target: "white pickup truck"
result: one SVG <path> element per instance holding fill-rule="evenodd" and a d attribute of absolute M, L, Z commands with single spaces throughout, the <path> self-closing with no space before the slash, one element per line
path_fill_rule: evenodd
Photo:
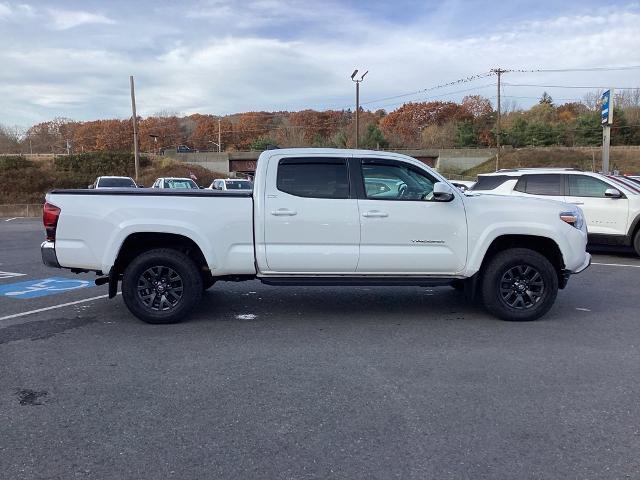
<path fill-rule="evenodd" d="M 404 155 L 375 151 L 326 149 L 287 149 L 265 151 L 258 160 L 253 192 L 148 189 L 126 190 L 55 190 L 47 194 L 43 217 L 48 239 L 40 246 L 44 264 L 77 272 L 96 271 L 98 284 L 109 283 L 109 297 L 116 296 L 119 280 L 125 304 L 135 316 L 151 324 L 181 321 L 199 301 L 203 291 L 219 280 L 258 280 L 270 285 L 451 285 L 464 291 L 469 299 L 479 299 L 491 313 L 505 320 L 534 320 L 547 312 L 571 275 L 587 268 L 591 257 L 585 250 L 588 235 L 580 208 L 551 200 L 465 194 L 420 161 Z"/>

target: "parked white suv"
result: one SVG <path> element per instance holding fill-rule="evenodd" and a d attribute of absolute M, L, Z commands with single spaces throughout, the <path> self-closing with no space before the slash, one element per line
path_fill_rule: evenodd
<path fill-rule="evenodd" d="M 583 210 L 587 224 L 590 243 L 633 246 L 637 254 L 640 255 L 640 185 L 624 177 L 607 176 L 596 173 L 582 171 L 574 169 L 552 169 L 533 168 L 529 169 L 500 170 L 494 173 L 479 175 L 477 184 L 472 188 L 472 192 L 553 199 L 577 205 Z"/>

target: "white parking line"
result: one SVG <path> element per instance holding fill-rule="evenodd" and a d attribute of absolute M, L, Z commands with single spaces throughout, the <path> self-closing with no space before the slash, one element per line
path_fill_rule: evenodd
<path fill-rule="evenodd" d="M 592 262 L 592 265 L 609 266 L 625 267 L 640 268 L 640 265 L 624 264 L 606 263 L 602 263 Z"/>
<path fill-rule="evenodd" d="M 42 312 L 74 305 L 88 302 L 99 299 L 106 298 L 109 296 L 107 294 L 66 303 L 65 303 L 52 306 L 15 314 L 2 317 L 0 317 L 0 321 L 7 320 L 20 317 Z M 118 291 L 118 296 L 120 293 Z"/>
<path fill-rule="evenodd" d="M 22 276 L 25 276 L 26 274 L 14 272 L 10 272 L 0 271 L 0 279 L 4 279 Z"/>

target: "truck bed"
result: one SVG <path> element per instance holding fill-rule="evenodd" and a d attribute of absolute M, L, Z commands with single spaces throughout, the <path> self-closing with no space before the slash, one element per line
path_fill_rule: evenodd
<path fill-rule="evenodd" d="M 159 234 L 179 235 L 194 241 L 201 246 L 202 252 L 214 275 L 239 274 L 255 274 L 253 235 L 253 200 L 250 192 L 224 192 L 213 190 L 178 190 L 142 188 L 138 189 L 86 189 L 54 190 L 47 194 L 47 200 L 61 209 L 56 238 L 56 249 L 58 262 L 68 268 L 80 268 L 108 273 L 116 260 L 119 249 L 130 235 Z"/>

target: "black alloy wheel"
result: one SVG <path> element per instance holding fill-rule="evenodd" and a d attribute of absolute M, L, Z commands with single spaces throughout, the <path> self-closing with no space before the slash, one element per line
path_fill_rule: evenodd
<path fill-rule="evenodd" d="M 545 290 L 544 279 L 538 270 L 534 267 L 527 264 L 521 264 L 508 269 L 502 276 L 500 283 L 500 292 L 501 300 L 509 307 L 519 310 L 524 310 L 532 308 L 543 298 Z"/>

